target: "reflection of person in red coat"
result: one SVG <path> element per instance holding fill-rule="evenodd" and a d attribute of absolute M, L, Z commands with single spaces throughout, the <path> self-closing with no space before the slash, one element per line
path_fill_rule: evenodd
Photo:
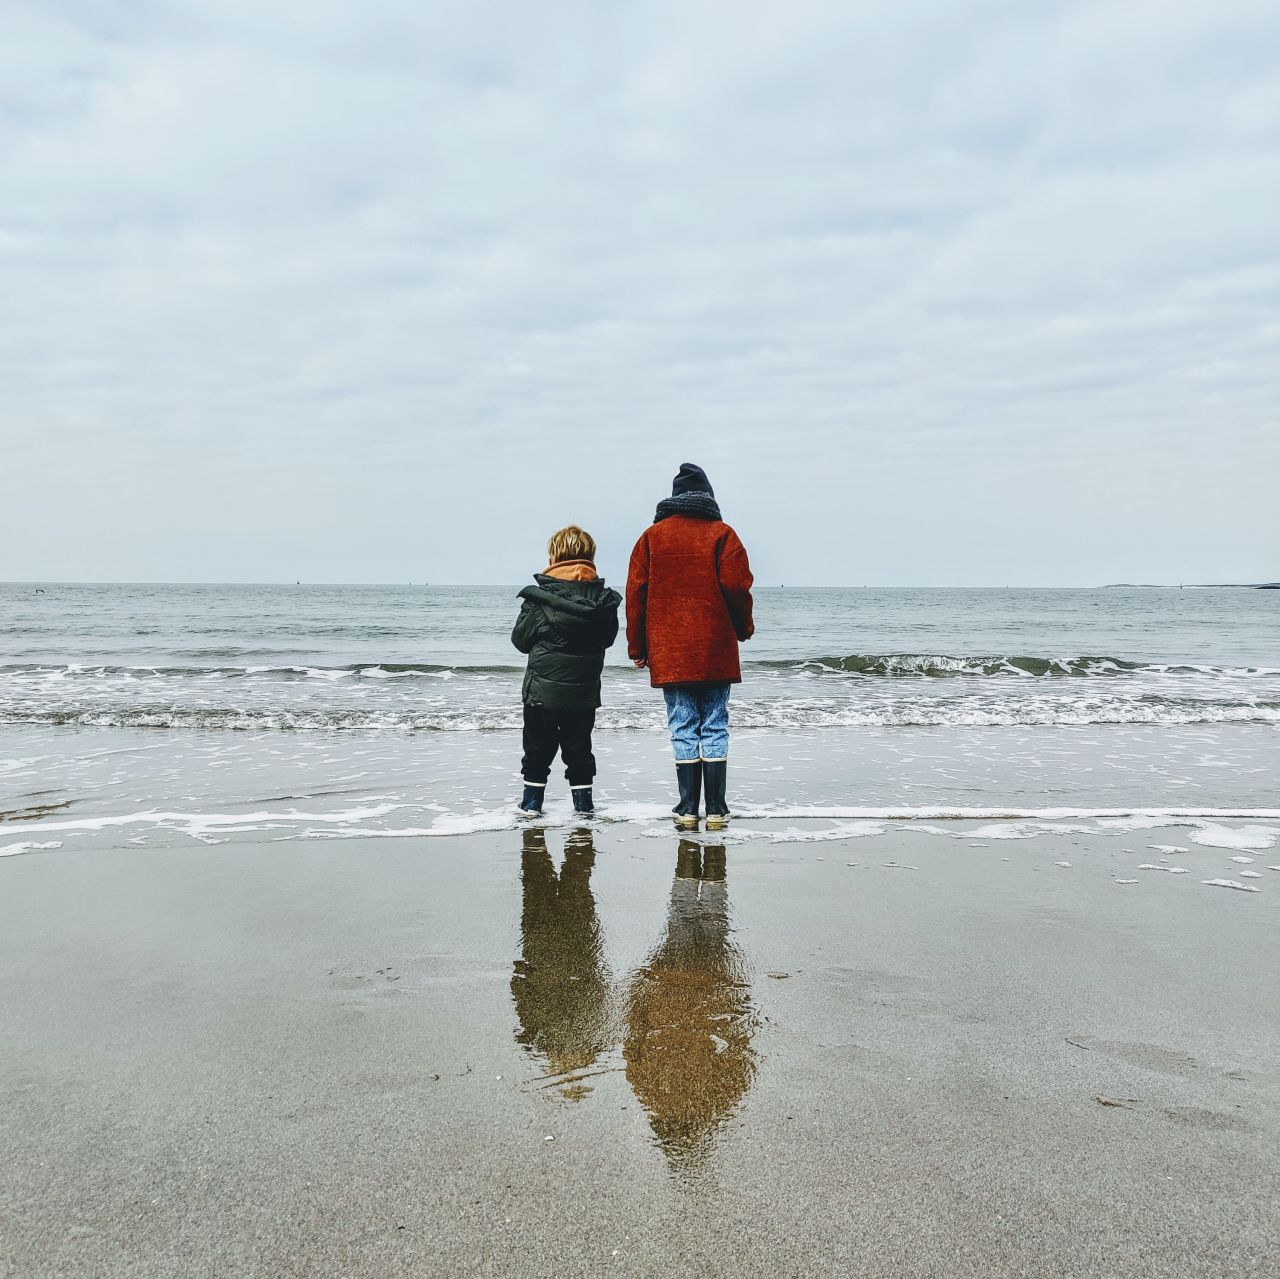
<path fill-rule="evenodd" d="M 639 538 L 631 557 L 626 598 L 628 651 L 636 666 L 649 668 L 652 686 L 664 688 L 681 798 L 674 811 L 678 825 L 696 827 L 700 797 L 705 781 L 707 828 L 722 828 L 729 815 L 725 797 L 728 743 L 728 701 L 730 685 L 742 681 L 737 644 L 754 634 L 751 588 L 753 580 L 745 550 L 735 531 L 723 522 L 710 484 L 700 467 L 684 462 L 674 480 L 672 497 L 659 503 L 653 525 Z"/>

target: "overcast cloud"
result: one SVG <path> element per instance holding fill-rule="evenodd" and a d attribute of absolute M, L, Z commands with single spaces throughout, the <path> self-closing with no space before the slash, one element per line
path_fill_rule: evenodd
<path fill-rule="evenodd" d="M 0 58 L 0 340 L 0 578 L 515 582 L 538 566 L 546 533 L 572 519 L 596 532 L 612 577 L 683 459 L 705 465 L 764 582 L 945 585 L 1280 578 L 1280 7 L 1271 0 L 920 3 L 526 4 L 224 0 L 46 0 L 7 8 Z"/>

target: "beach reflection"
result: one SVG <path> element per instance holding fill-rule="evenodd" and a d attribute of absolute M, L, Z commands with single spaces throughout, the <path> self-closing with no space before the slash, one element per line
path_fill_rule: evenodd
<path fill-rule="evenodd" d="M 579 1100 L 592 1090 L 582 1079 L 601 1056 L 609 1052 L 616 1040 L 610 1013 L 612 980 L 603 956 L 602 935 L 590 881 L 596 855 L 590 830 L 574 830 L 566 840 L 563 862 L 558 874 L 542 828 L 524 831 L 522 861 L 521 957 L 515 961 L 511 989 L 519 1025 L 516 1040 L 543 1063 L 547 1077 L 559 1080 L 559 1092 L 568 1099 Z"/>
<path fill-rule="evenodd" d="M 632 975 L 626 994 L 626 1028 L 623 1045 L 627 1079 L 674 1171 L 687 1176 L 698 1172 L 710 1153 L 717 1128 L 733 1113 L 751 1087 L 757 1066 L 752 1040 L 757 1023 L 746 960 L 731 938 L 727 893 L 725 848 L 680 841 L 664 936 L 643 965 Z"/>

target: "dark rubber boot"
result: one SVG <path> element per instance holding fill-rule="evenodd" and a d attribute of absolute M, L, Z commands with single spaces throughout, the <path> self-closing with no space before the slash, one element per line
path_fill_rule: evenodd
<path fill-rule="evenodd" d="M 533 785 L 526 783 L 524 787 L 522 799 L 517 807 L 521 815 L 532 817 L 540 816 L 542 812 L 543 800 L 546 787 Z"/>
<path fill-rule="evenodd" d="M 591 787 L 580 787 L 571 787 L 571 792 L 574 810 L 577 814 L 589 815 L 594 812 L 593 800 Z"/>
<path fill-rule="evenodd" d="M 726 799 L 727 771 L 727 761 L 703 761 L 703 773 L 705 788 L 707 823 L 707 829 L 723 829 L 727 824 L 730 814 Z"/>
<path fill-rule="evenodd" d="M 672 811 L 677 826 L 688 829 L 696 828 L 701 794 L 703 766 L 700 760 L 686 763 L 677 763 L 676 768 L 679 792 L 679 802 Z"/>

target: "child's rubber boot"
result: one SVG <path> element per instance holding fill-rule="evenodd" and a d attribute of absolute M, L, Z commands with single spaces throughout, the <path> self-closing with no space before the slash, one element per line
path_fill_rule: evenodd
<path fill-rule="evenodd" d="M 545 791 L 545 784 L 536 784 L 525 782 L 522 797 L 518 805 L 518 811 L 521 816 L 531 818 L 541 816 Z"/>
<path fill-rule="evenodd" d="M 698 822 L 699 804 L 701 796 L 703 770 L 701 760 L 696 761 L 678 762 L 676 768 L 679 792 L 679 801 L 672 811 L 676 826 L 681 829 L 696 829 Z"/>
<path fill-rule="evenodd" d="M 575 813 L 582 815 L 592 815 L 594 811 L 592 787 L 588 785 L 571 787 L 572 800 Z"/>
<path fill-rule="evenodd" d="M 722 830 L 727 827 L 730 815 L 726 800 L 727 768 L 727 760 L 703 761 L 703 774 L 705 789 L 706 811 L 706 826 L 708 830 Z"/>

